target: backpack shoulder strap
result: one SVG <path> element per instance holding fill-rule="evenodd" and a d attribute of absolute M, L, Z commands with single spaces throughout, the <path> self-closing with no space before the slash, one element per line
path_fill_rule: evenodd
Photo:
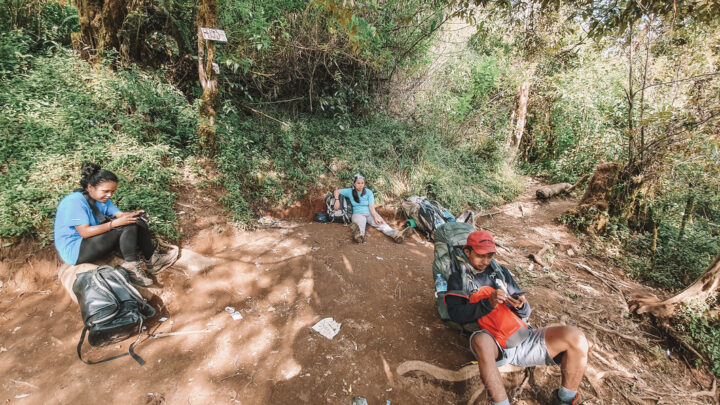
<path fill-rule="evenodd" d="M 124 353 L 106 358 L 98 361 L 90 361 L 82 358 L 82 353 L 81 349 L 84 342 L 85 338 L 88 328 L 84 327 L 77 345 L 77 350 L 78 358 L 84 363 L 89 365 L 98 364 L 106 362 L 130 355 L 133 359 L 137 361 L 141 366 L 145 364 L 144 360 L 136 354 L 134 352 L 132 348 L 134 344 L 131 344 L 128 353 Z"/>

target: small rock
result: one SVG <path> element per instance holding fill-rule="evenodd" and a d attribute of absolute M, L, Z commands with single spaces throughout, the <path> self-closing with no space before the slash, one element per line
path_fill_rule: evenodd
<path fill-rule="evenodd" d="M 573 257 L 575 254 L 574 250 L 573 249 L 569 249 L 567 250 L 567 254 L 569 257 Z"/>
<path fill-rule="evenodd" d="M 180 258 L 175 262 L 173 266 L 186 270 L 192 273 L 197 273 L 205 271 L 213 267 L 215 263 L 212 259 L 188 249 L 182 249 L 181 251 Z"/>

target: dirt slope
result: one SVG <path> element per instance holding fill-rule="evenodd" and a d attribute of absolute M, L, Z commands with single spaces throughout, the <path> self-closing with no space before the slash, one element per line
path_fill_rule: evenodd
<path fill-rule="evenodd" d="M 272 404 L 317 403 L 350 404 L 353 396 L 365 396 L 371 404 L 445 404 L 486 402 L 479 377 L 457 382 L 444 381 L 419 370 L 398 375 L 397 367 L 412 359 L 455 371 L 472 361 L 465 338 L 444 327 L 434 313 L 431 272 L 432 246 L 417 236 L 400 246 L 372 229 L 365 245 L 351 244 L 347 227 L 335 224 L 281 222 L 279 227 L 250 232 L 232 230 L 219 216 L 207 222 L 208 207 L 185 203 L 186 214 L 200 231 L 184 245 L 215 259 L 216 265 L 204 273 L 193 274 L 172 268 L 159 275 L 152 302 L 161 311 L 149 324 L 150 332 L 191 331 L 199 332 L 155 339 L 142 335 L 135 351 L 148 362 L 142 368 L 128 357 L 89 367 L 78 360 L 74 348 L 81 330 L 80 312 L 51 273 L 54 263 L 48 259 L 30 260 L 25 272 L 45 272 L 31 290 L 6 282 L 0 293 L 0 399 L 3 403 L 152 404 Z M 532 197 L 538 184 L 529 182 L 527 194 L 514 203 L 492 210 L 499 214 L 479 218 L 477 225 L 494 232 L 500 245 L 498 260 L 512 270 L 534 308 L 531 323 L 536 326 L 560 323 L 579 325 L 594 344 L 587 377 L 581 386 L 590 404 L 666 404 L 717 403 L 716 393 L 708 393 L 713 380 L 702 372 L 694 371 L 657 336 L 651 328 L 628 315 L 623 295 L 637 286 L 605 261 L 589 257 L 580 240 L 553 219 L 575 204 L 575 200 L 554 200 L 539 205 Z M 543 404 L 559 382 L 559 369 L 539 367 L 529 370 L 524 386 L 512 392 L 520 404 Z M 328 316 L 343 324 L 337 336 L 330 341 L 312 330 L 311 325 Z M 130 340 L 114 347 L 83 349 L 87 358 L 98 359 L 127 350 Z M 550 266 L 531 265 L 528 254 L 538 252 L 545 244 L 551 247 L 542 259 Z M 517 387 L 527 374 L 519 371 L 506 373 L 507 385 Z M 234 306 L 244 318 L 234 321 L 224 308 Z"/>

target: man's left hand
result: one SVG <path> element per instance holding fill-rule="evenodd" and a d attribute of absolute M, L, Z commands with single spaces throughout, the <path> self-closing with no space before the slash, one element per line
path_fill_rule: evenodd
<path fill-rule="evenodd" d="M 516 296 L 516 298 L 509 296 L 506 299 L 506 303 L 517 309 L 521 308 L 527 301 L 525 294 L 523 294 Z"/>

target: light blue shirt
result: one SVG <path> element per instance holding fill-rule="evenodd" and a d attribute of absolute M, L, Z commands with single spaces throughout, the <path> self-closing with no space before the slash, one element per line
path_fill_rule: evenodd
<path fill-rule="evenodd" d="M 83 239 L 75 227 L 79 225 L 88 225 L 92 226 L 99 225 L 99 223 L 83 194 L 79 192 L 73 192 L 62 199 L 57 208 L 54 226 L 54 240 L 55 246 L 61 258 L 68 264 L 75 265 L 79 256 L 80 246 Z M 104 203 L 95 201 L 96 206 L 100 212 L 107 216 L 111 216 L 121 211 L 109 200 Z"/>
<path fill-rule="evenodd" d="M 364 190 L 366 195 L 359 195 L 359 203 L 354 200 L 352 193 L 353 189 L 351 188 L 340 189 L 340 194 L 349 198 L 350 201 L 353 208 L 353 214 L 370 214 L 369 205 L 375 205 L 374 193 L 370 189 L 366 188 Z"/>

